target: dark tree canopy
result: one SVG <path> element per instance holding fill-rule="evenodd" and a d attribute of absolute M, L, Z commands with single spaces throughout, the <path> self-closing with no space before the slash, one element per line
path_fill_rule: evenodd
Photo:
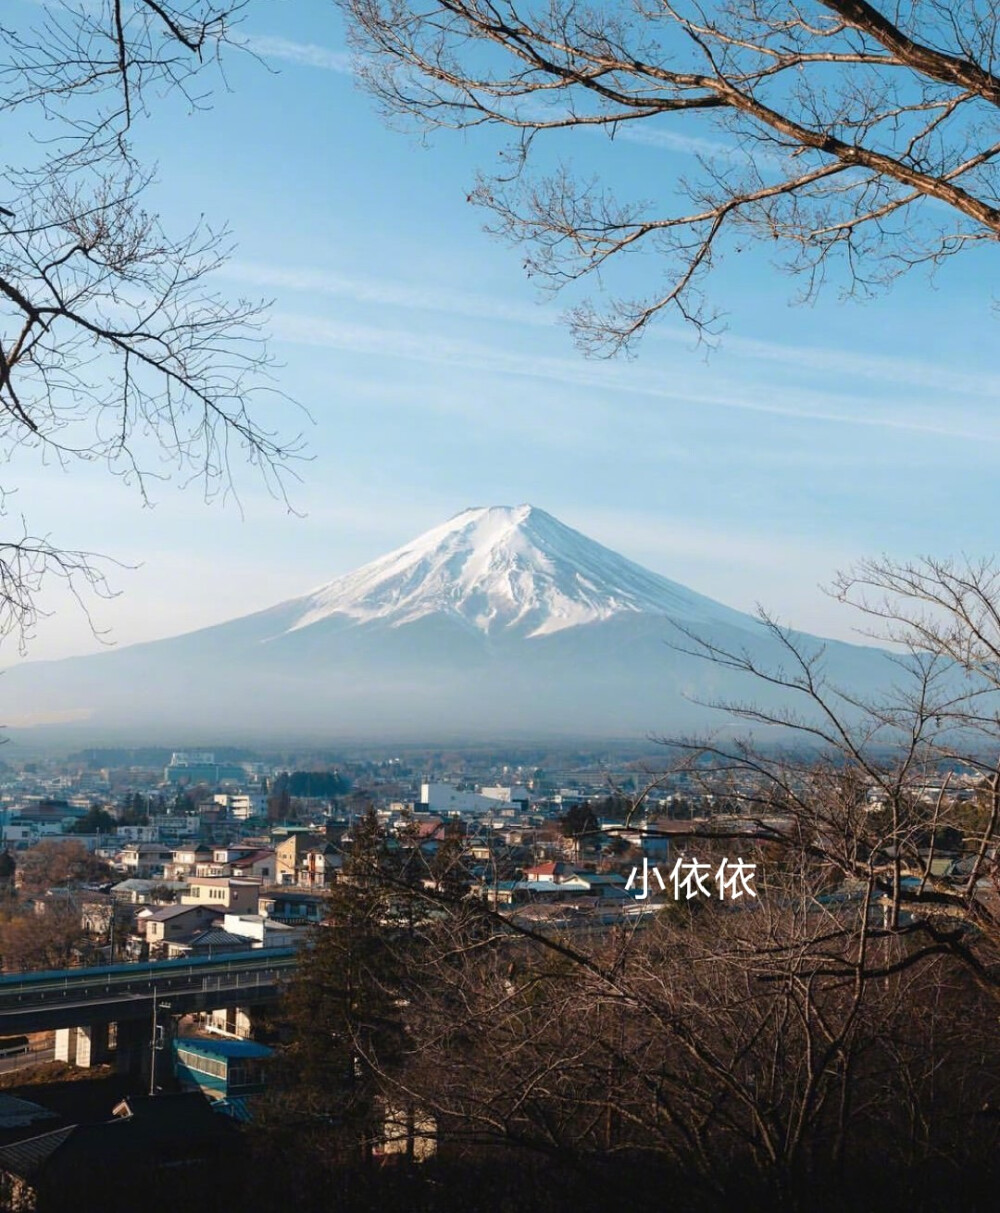
<path fill-rule="evenodd" d="M 117 825 L 117 820 L 111 813 L 99 806 L 92 806 L 85 817 L 79 819 L 71 828 L 70 832 L 87 835 L 97 833 L 113 833 Z"/>
<path fill-rule="evenodd" d="M 648 5 L 619 0 L 597 6 L 512 0 L 343 0 L 366 82 L 386 112 L 431 127 L 467 128 L 489 123 L 512 129 L 516 139 L 499 174 L 481 179 L 470 197 L 493 212 L 496 231 L 528 246 L 526 268 L 553 287 L 608 271 L 628 253 L 655 253 L 663 272 L 640 297 L 613 298 L 601 311 L 586 302 L 570 312 L 576 335 L 587 351 L 614 352 L 629 344 L 660 312 L 674 307 L 702 330 L 716 317 L 701 295 L 702 282 L 719 257 L 759 240 L 772 247 L 785 267 L 802 275 L 807 296 L 819 286 L 835 258 L 841 258 L 849 289 L 868 292 L 918 264 L 934 263 L 1000 235 L 997 122 L 1000 7 L 992 0 L 920 0 L 903 6 L 854 0 L 820 0 L 804 6 L 788 0 L 716 0 Z M 669 163 L 640 199 L 621 197 L 615 183 L 560 169 L 532 173 L 539 136 L 570 128 L 596 128 L 612 139 L 684 144 L 695 153 L 692 171 L 670 178 Z M 575 142 L 573 159 L 586 162 L 587 148 Z"/>
<path fill-rule="evenodd" d="M 12 890 L 16 871 L 16 859 L 6 847 L 0 854 L 0 893 Z"/>
<path fill-rule="evenodd" d="M 335 771 L 295 771 L 286 777 L 282 775 L 276 783 L 276 791 L 281 780 L 285 780 L 285 786 L 292 797 L 318 798 L 323 797 L 330 798 L 346 794 L 350 790 L 351 784 L 349 779 Z"/>
<path fill-rule="evenodd" d="M 560 820 L 560 825 L 565 836 L 578 839 L 590 835 L 595 835 L 599 830 L 599 822 L 593 807 L 589 804 L 573 805 Z"/>

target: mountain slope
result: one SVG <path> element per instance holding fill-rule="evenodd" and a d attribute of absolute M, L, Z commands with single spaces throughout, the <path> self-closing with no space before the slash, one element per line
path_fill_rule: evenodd
<path fill-rule="evenodd" d="M 343 614 L 358 622 L 380 621 L 398 627 L 435 613 L 450 616 L 487 635 L 512 630 L 528 638 L 605 620 L 624 613 L 669 614 L 688 619 L 737 622 L 739 614 L 645 569 L 575 531 L 535 506 L 470 508 L 382 558 L 309 594 L 294 628 L 307 627 L 333 615 Z"/>
<path fill-rule="evenodd" d="M 579 735 L 622 737 L 718 724 L 718 718 L 692 701 L 759 697 L 762 689 L 732 671 L 680 652 L 670 643 L 684 639 L 675 624 L 763 662 L 781 662 L 781 648 L 757 621 L 641 567 L 531 506 L 472 508 L 363 568 L 267 610 L 196 632 L 84 658 L 17 666 L 0 678 L 0 724 L 21 727 L 43 721 L 73 722 L 103 735 L 183 741 L 203 738 L 367 736 L 406 739 Z M 825 659 L 831 677 L 863 692 L 886 676 L 885 657 L 875 650 L 829 642 Z M 772 690 L 766 703 L 783 702 Z"/>

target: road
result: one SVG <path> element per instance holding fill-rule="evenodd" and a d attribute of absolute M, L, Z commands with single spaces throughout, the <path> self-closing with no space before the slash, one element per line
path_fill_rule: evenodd
<path fill-rule="evenodd" d="M 0 1058 L 0 1075 L 37 1064 L 55 1061 L 55 1053 L 54 1046 L 29 1051 L 25 1054 L 7 1058 Z"/>

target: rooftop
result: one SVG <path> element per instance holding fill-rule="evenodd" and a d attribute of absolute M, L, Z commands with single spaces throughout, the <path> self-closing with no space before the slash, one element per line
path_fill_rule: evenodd
<path fill-rule="evenodd" d="M 248 936 L 235 934 L 219 927 L 210 927 L 184 941 L 184 946 L 194 949 L 211 948 L 223 948 L 234 951 L 244 948 L 249 949 L 252 941 Z"/>
<path fill-rule="evenodd" d="M 263 1058 L 273 1056 L 273 1049 L 252 1041 L 212 1037 L 177 1036 L 175 1039 L 176 1047 L 210 1056 L 228 1059 Z"/>
<path fill-rule="evenodd" d="M 191 887 L 209 885 L 237 887 L 260 888 L 261 883 L 259 879 L 237 878 L 226 876 L 218 876 L 216 877 L 193 877 L 187 882 Z"/>

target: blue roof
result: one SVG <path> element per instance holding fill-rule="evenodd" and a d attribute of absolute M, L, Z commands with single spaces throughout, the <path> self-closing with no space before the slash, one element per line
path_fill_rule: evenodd
<path fill-rule="evenodd" d="M 230 1059 L 270 1057 L 273 1053 L 273 1049 L 252 1041 L 223 1038 L 214 1038 L 178 1036 L 175 1039 L 176 1047 L 210 1056 L 222 1057 Z"/>
<path fill-rule="evenodd" d="M 215 1112 L 227 1115 L 244 1124 L 252 1123 L 253 1116 L 245 1098 L 227 1097 L 226 1098 L 214 1101 L 211 1108 Z"/>

